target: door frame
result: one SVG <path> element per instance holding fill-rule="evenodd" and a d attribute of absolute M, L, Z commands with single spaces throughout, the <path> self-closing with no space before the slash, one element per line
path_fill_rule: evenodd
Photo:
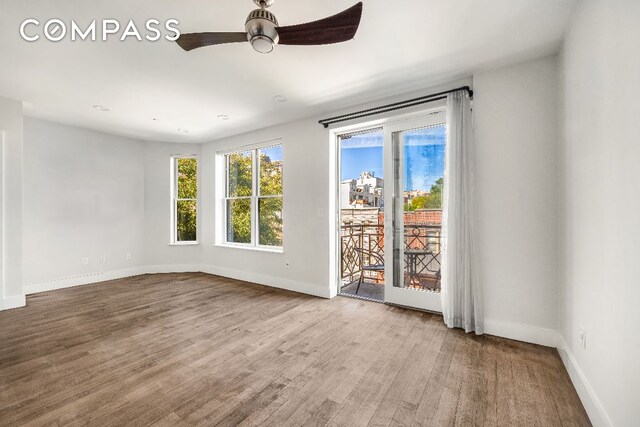
<path fill-rule="evenodd" d="M 394 218 L 397 207 L 394 178 L 393 134 L 400 133 L 435 126 L 446 122 L 445 110 L 439 109 L 440 114 L 428 115 L 397 123 L 393 123 L 384 127 L 384 174 L 385 190 L 384 194 L 386 211 L 384 216 L 385 220 L 384 228 L 385 232 L 385 249 L 390 246 L 391 250 L 385 250 L 384 256 L 385 262 L 385 303 L 410 307 L 435 312 L 442 312 L 441 294 L 437 292 L 402 288 L 394 286 L 394 279 L 396 275 L 394 261 L 394 254 L 396 231 L 394 227 Z M 404 239 L 404 222 L 398 225 L 401 239 Z M 404 259 L 404 250 L 402 249 L 400 259 Z M 391 189 L 385 184 L 390 183 Z"/>
<path fill-rule="evenodd" d="M 388 182 L 393 183 L 392 166 L 392 152 L 388 153 L 392 148 L 389 129 L 403 129 L 408 130 L 437 124 L 443 122 L 446 109 L 446 100 L 432 103 L 429 108 L 422 109 L 404 114 L 380 118 L 364 122 L 355 122 L 329 131 L 329 186 L 330 190 L 329 201 L 328 224 L 330 228 L 329 237 L 330 254 L 329 259 L 329 299 L 337 296 L 341 282 L 340 195 L 341 169 L 340 146 L 340 135 L 348 133 L 359 132 L 382 127 L 384 135 L 383 152 L 384 176 L 385 183 L 384 198 L 386 207 L 393 206 L 393 192 L 388 190 Z M 424 310 L 441 312 L 440 294 L 434 292 L 411 290 L 393 287 L 393 268 L 392 251 L 385 251 L 385 303 L 405 306 Z M 393 244 L 393 231 L 392 216 L 385 213 L 384 231 L 385 235 L 385 246 Z M 390 235 L 391 239 L 387 240 Z"/>

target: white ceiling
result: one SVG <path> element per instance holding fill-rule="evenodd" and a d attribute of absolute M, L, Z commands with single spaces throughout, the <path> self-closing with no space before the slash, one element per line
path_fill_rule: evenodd
<path fill-rule="evenodd" d="M 270 55 L 257 54 L 248 43 L 217 46 L 185 52 L 172 42 L 141 42 L 131 39 L 122 43 L 116 37 L 107 42 L 24 42 L 19 35 L 19 26 L 24 19 L 35 18 L 43 22 L 55 17 L 85 25 L 94 19 L 115 18 L 125 23 L 132 18 L 143 30 L 145 21 L 151 18 L 179 20 L 181 32 L 206 31 L 242 31 L 245 18 L 255 6 L 251 0 L 2 0 L 0 7 L 0 95 L 25 101 L 26 115 L 148 140 L 188 142 L 203 142 L 356 104 L 470 75 L 475 70 L 546 55 L 557 51 L 576 0 L 365 0 L 362 23 L 355 40 L 339 45 L 314 47 L 280 46 Z M 334 14 L 355 4 L 357 0 L 277 0 L 271 9 L 282 25 L 306 22 Z M 100 113 L 91 107 L 96 104 L 106 105 L 112 111 Z M 282 94 L 289 98 L 287 103 L 276 103 L 272 97 Z M 217 119 L 222 113 L 231 117 L 227 122 Z M 189 129 L 188 135 L 177 129 Z"/>

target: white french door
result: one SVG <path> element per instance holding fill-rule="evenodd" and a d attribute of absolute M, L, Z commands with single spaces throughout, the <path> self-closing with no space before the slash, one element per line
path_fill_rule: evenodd
<path fill-rule="evenodd" d="M 446 141 L 446 128 L 444 111 L 384 126 L 385 236 L 385 293 L 384 302 L 426 310 L 441 312 L 440 283 L 441 246 L 440 242 L 442 211 L 440 193 L 444 180 L 444 145 Z"/>

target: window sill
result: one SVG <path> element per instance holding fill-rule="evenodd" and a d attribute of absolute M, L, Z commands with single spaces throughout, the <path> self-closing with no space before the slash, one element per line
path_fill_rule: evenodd
<path fill-rule="evenodd" d="M 199 245 L 199 242 L 178 242 L 174 243 L 170 243 L 169 246 L 195 246 Z"/>
<path fill-rule="evenodd" d="M 275 248 L 259 247 L 239 245 L 227 244 L 216 244 L 213 246 L 223 248 L 236 249 L 269 253 L 280 254 L 284 253 L 283 248 Z"/>

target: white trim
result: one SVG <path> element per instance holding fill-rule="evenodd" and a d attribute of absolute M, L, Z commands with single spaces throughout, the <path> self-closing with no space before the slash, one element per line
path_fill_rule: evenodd
<path fill-rule="evenodd" d="M 404 268 L 404 205 L 401 193 L 396 195 L 396 173 L 399 173 L 400 192 L 404 187 L 403 177 L 404 173 L 404 155 L 401 140 L 394 140 L 394 134 L 401 138 L 403 133 L 418 129 L 424 129 L 436 126 L 446 126 L 446 119 L 443 114 L 429 115 L 426 111 L 439 112 L 446 111 L 446 107 L 436 107 L 415 115 L 403 116 L 401 120 L 388 123 L 383 126 L 384 176 L 385 187 L 384 196 L 385 213 L 384 222 L 385 245 L 389 245 L 393 250 L 385 252 L 384 256 L 385 266 L 384 287 L 385 302 L 429 311 L 442 312 L 442 302 L 440 293 L 418 291 L 395 286 L 396 277 L 399 273 L 399 281 L 404 281 L 402 271 L 397 272 L 394 258 L 396 247 L 399 247 L 400 271 Z M 394 150 L 396 144 L 400 145 L 398 165 L 400 169 L 397 171 Z M 402 218 L 394 218 L 399 214 Z M 397 237 L 402 242 L 396 242 Z"/>
<path fill-rule="evenodd" d="M 114 280 L 145 274 L 147 269 L 143 267 L 134 267 L 136 268 L 125 269 L 106 272 L 99 272 L 62 278 L 40 282 L 33 283 L 25 285 L 25 293 L 28 295 L 36 293 L 85 285 L 107 281 Z"/>
<path fill-rule="evenodd" d="M 328 286 L 319 286 L 311 284 L 287 279 L 277 278 L 260 274 L 252 273 L 209 265 L 203 265 L 201 272 L 214 275 L 262 285 L 310 295 L 328 299 L 331 297 Z"/>
<path fill-rule="evenodd" d="M 182 265 L 160 265 L 139 267 L 108 272 L 101 272 L 29 284 L 24 287 L 27 295 L 38 293 L 120 279 L 147 274 L 178 273 L 191 273 L 200 272 L 262 285 L 325 298 L 330 298 L 329 288 L 302 282 L 279 278 L 209 265 L 189 264 Z"/>
<path fill-rule="evenodd" d="M 283 247 L 270 247 L 262 245 L 258 246 L 253 246 L 246 244 L 223 243 L 221 244 L 215 244 L 212 246 L 223 248 L 233 249 L 248 250 L 253 251 L 270 253 L 279 254 L 283 254 L 284 252 Z"/>
<path fill-rule="evenodd" d="M 174 265 L 156 265 L 141 267 L 145 271 L 140 274 L 158 274 L 181 273 L 197 273 L 202 272 L 202 266 L 198 264 L 176 264 Z"/>
<path fill-rule="evenodd" d="M 276 137 L 259 142 L 241 146 L 236 146 L 232 148 L 216 151 L 216 156 L 224 156 L 229 154 L 233 154 L 262 148 L 266 148 L 278 145 L 282 145 L 282 137 Z"/>
<path fill-rule="evenodd" d="M 177 206 L 180 201 L 194 201 L 196 204 L 196 239 L 199 239 L 200 228 L 199 224 L 200 216 L 200 162 L 197 154 L 191 154 L 187 155 L 171 155 L 170 159 L 171 195 L 171 209 L 170 232 L 170 239 L 169 246 L 198 245 L 198 240 L 192 241 L 178 241 L 178 229 L 177 218 L 178 210 Z M 178 161 L 184 159 L 191 159 L 196 160 L 196 199 L 180 199 L 178 196 Z"/>
<path fill-rule="evenodd" d="M 583 371 L 579 366 L 575 358 L 573 353 L 562 335 L 558 334 L 558 350 L 561 358 L 573 384 L 591 421 L 594 426 L 612 427 L 614 425 Z"/>
<path fill-rule="evenodd" d="M 504 321 L 485 319 L 485 333 L 487 334 L 515 340 L 550 347 L 557 348 L 559 343 L 560 336 L 556 330 L 543 328 L 529 325 Z"/>
<path fill-rule="evenodd" d="M 17 295 L 19 296 L 6 297 L 0 300 L 0 311 L 14 309 L 26 306 L 26 295 Z"/>
<path fill-rule="evenodd" d="M 261 199 L 273 198 L 282 200 L 283 212 L 284 210 L 284 145 L 281 138 L 277 138 L 265 143 L 253 144 L 251 149 L 243 147 L 237 151 L 232 151 L 221 154 L 219 151 L 216 155 L 216 166 L 222 165 L 223 169 L 216 169 L 216 181 L 224 182 L 222 189 L 221 214 L 216 215 L 215 221 L 221 223 L 222 238 L 214 238 L 215 246 L 278 252 L 282 252 L 282 246 L 272 247 L 260 244 L 259 203 Z M 261 195 L 260 188 L 261 175 L 260 168 L 260 158 L 259 154 L 262 149 L 278 147 L 282 150 L 282 162 L 283 186 L 281 194 L 269 195 Z M 230 156 L 236 154 L 244 155 L 246 153 L 251 153 L 252 192 L 250 196 L 229 196 L 229 190 L 230 186 L 229 167 Z M 229 226 L 228 222 L 229 216 L 229 203 L 233 200 L 250 200 L 251 243 L 241 243 L 229 241 Z"/>

